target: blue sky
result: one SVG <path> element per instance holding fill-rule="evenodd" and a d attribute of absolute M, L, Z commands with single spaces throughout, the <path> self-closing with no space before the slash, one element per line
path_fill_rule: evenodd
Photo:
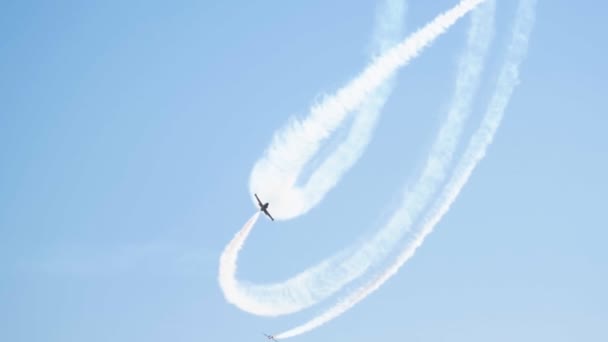
<path fill-rule="evenodd" d="M 262 338 L 259 331 L 278 332 L 309 319 L 329 303 L 295 315 L 270 319 L 249 315 L 226 303 L 217 283 L 218 258 L 224 246 L 255 210 L 250 201 L 247 183 L 252 166 L 269 143 L 273 133 L 293 115 L 305 116 L 311 103 L 345 84 L 368 63 L 377 1 L 309 1 L 305 3 L 145 2 L 52 3 L 34 2 L 5 2 L 0 13 L 0 260 L 0 339 L 10 341 L 212 341 L 248 341 Z M 608 71 L 604 61 L 605 6 L 596 2 L 572 3 L 539 1 L 535 28 L 520 79 L 493 144 L 450 211 L 410 262 L 385 286 L 339 319 L 293 341 L 366 341 L 372 339 L 427 341 L 539 341 L 605 340 L 605 324 L 608 320 L 607 221 L 604 214 L 608 170 L 608 141 L 603 135 L 608 122 L 604 100 Z M 396 193 L 420 168 L 446 110 L 468 21 L 466 17 L 398 74 L 397 83 L 363 158 L 315 210 L 294 220 L 271 223 L 261 219 L 241 255 L 239 278 L 258 282 L 284 279 L 374 231 L 400 193 Z M 503 0 L 497 7 L 497 32 L 482 93 L 466 132 L 473 132 L 501 61 L 516 6 Z M 422 25 L 456 2 L 443 0 L 434 2 L 408 1 L 407 33 Z"/>

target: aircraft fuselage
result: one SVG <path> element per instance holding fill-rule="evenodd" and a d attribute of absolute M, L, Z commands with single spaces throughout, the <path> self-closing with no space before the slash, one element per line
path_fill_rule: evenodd
<path fill-rule="evenodd" d="M 270 202 L 262 203 L 261 201 L 257 195 L 258 194 L 254 194 L 261 211 L 265 214 L 273 221 L 274 221 L 274 219 L 268 211 L 269 203 Z"/>

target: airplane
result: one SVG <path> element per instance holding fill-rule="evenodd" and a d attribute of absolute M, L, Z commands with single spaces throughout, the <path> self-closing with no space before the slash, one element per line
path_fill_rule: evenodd
<path fill-rule="evenodd" d="M 270 340 L 277 342 L 278 340 L 277 341 L 273 335 L 270 335 L 263 333 L 264 337 L 265 335 L 267 339 Z"/>
<path fill-rule="evenodd" d="M 258 194 L 254 194 L 256 198 L 261 211 L 265 213 L 273 222 L 274 220 L 274 219 L 268 211 L 269 204 L 268 202 L 263 204 L 257 195 Z"/>

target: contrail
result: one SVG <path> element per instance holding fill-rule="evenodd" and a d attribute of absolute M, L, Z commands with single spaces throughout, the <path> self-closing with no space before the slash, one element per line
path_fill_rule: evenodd
<path fill-rule="evenodd" d="M 239 252 L 242 248 L 247 237 L 259 218 L 260 212 L 257 212 L 248 220 L 241 230 L 236 233 L 233 239 L 225 248 L 220 258 L 220 265 L 218 278 L 221 286 L 224 292 L 234 294 L 230 297 L 225 297 L 230 303 L 235 301 L 245 303 L 245 305 L 252 305 L 248 296 L 241 295 L 242 291 L 238 288 L 239 284 L 235 281 L 234 276 L 237 270 L 237 261 Z"/>
<path fill-rule="evenodd" d="M 387 81 L 401 67 L 406 65 L 459 19 L 485 0 L 462 0 L 459 4 L 444 13 L 400 43 L 379 56 L 358 76 L 337 92 L 312 108 L 308 117 L 301 121 L 294 119 L 285 127 L 276 133 L 271 144 L 261 159 L 256 162 L 250 176 L 250 193 L 262 194 L 266 201 L 273 203 L 272 212 L 276 219 L 289 219 L 303 214 L 318 204 L 329 190 L 333 188 L 342 176 L 354 163 L 360 155 L 365 143 L 349 151 L 350 156 L 344 155 L 343 160 L 330 156 L 323 165 L 312 173 L 307 182 L 300 186 L 296 184 L 304 167 L 317 153 L 322 142 L 329 137 L 348 115 L 361 106 L 364 101 L 369 98 L 370 94 Z"/>
<path fill-rule="evenodd" d="M 274 316 L 295 312 L 311 306 L 338 291 L 345 285 L 365 272 L 364 268 L 360 267 L 358 272 L 354 270 L 340 272 L 336 267 L 344 253 L 340 253 L 280 283 L 270 284 L 259 284 L 239 283 L 235 273 L 238 254 L 253 226 L 249 221 L 226 247 L 220 262 L 220 273 L 219 282 L 227 300 L 245 311 L 259 315 Z M 390 79 L 375 90 L 361 105 L 355 117 L 348 135 L 344 142 L 339 145 L 331 156 L 318 168 L 321 170 L 331 168 L 337 163 L 348 164 L 356 161 L 371 138 L 371 134 L 381 110 L 392 90 Z M 405 0 L 387 0 L 378 10 L 378 18 L 373 37 L 372 55 L 381 54 L 397 43 L 402 35 L 402 24 L 406 9 Z"/>
<path fill-rule="evenodd" d="M 220 284 L 227 300 L 242 309 L 255 314 L 273 316 L 296 312 L 312 305 L 334 293 L 348 283 L 365 273 L 371 265 L 383 259 L 386 254 L 407 231 L 403 226 L 404 217 L 399 217 L 401 224 L 395 220 L 373 239 L 360 248 L 351 248 L 329 258 L 317 265 L 279 284 L 248 284 L 238 285 L 234 273 L 222 272 L 225 276 L 220 278 Z M 442 143 L 435 145 L 433 156 L 419 182 L 419 186 L 408 195 L 405 219 L 416 216 L 426 204 L 444 176 L 445 170 L 452 157 L 445 158 L 452 153 L 464 120 L 468 114 L 470 101 L 475 90 L 481 69 L 477 62 L 484 59 L 491 36 L 492 21 L 483 25 L 483 16 L 476 15 L 475 23 L 469 35 L 470 52 L 464 59 L 472 61 L 466 63 L 466 68 L 461 64 L 454 100 L 453 110 L 448 113 L 446 128 L 441 131 Z M 415 37 L 420 32 L 424 32 L 427 27 L 432 26 L 435 21 L 410 37 Z M 232 241 L 225 251 L 237 251 L 241 248 L 230 248 Z"/>
<path fill-rule="evenodd" d="M 413 239 L 390 266 L 381 274 L 350 294 L 331 308 L 306 323 L 275 336 L 279 339 L 291 337 L 304 333 L 322 325 L 337 317 L 348 310 L 376 290 L 396 273 L 404 263 L 412 257 L 427 235 L 431 233 L 434 227 L 448 210 L 468 180 L 479 161 L 484 157 L 488 147 L 492 141 L 514 89 L 518 82 L 519 68 L 526 54 L 529 39 L 534 23 L 536 0 L 521 0 L 518 7 L 516 21 L 512 34 L 512 39 L 507 52 L 506 60 L 502 67 L 497 83 L 496 90 L 489 104 L 488 109 L 478 130 L 474 133 L 464 154 L 458 164 L 452 177 L 446 186 L 428 215 L 422 222 L 420 230 L 415 234 Z"/>
<path fill-rule="evenodd" d="M 372 242 L 359 249 L 354 253 L 342 252 L 282 283 L 257 285 L 251 284 L 235 287 L 239 284 L 234 277 L 221 277 L 220 282 L 227 300 L 245 311 L 261 315 L 280 315 L 294 312 L 310 306 L 336 292 L 343 286 L 361 275 L 374 263 L 382 259 L 386 255 L 382 252 L 388 249 L 387 243 L 394 243 L 404 232 L 395 231 L 389 229 Z M 461 88 L 466 89 L 470 82 L 462 82 L 468 80 L 466 76 L 461 78 Z M 450 117 L 461 115 L 459 109 L 450 113 Z M 222 285 L 224 281 L 229 281 L 234 286 Z M 481 40 L 487 42 L 489 38 Z M 238 290 L 233 292 L 229 290 Z M 393 237 L 397 234 L 397 238 Z"/>

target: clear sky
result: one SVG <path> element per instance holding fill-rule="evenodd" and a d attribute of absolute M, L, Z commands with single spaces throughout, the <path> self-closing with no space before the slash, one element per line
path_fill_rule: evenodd
<path fill-rule="evenodd" d="M 225 302 L 217 281 L 218 258 L 225 245 L 255 210 L 247 193 L 250 169 L 268 145 L 273 133 L 293 115 L 305 115 L 313 102 L 345 84 L 368 63 L 377 1 L 310 1 L 303 2 L 133 1 L 66 2 L 6 1 L 0 6 L 0 312 L 0 341 L 254 341 L 263 338 L 259 332 L 279 332 L 309 319 L 329 303 L 291 316 L 268 318 L 254 317 Z M 606 201 L 608 165 L 607 111 L 608 68 L 605 62 L 606 5 L 597 1 L 540 1 L 527 58 L 521 68 L 521 83 L 516 89 L 492 147 L 449 212 L 410 262 L 386 285 L 342 317 L 293 341 L 575 341 L 608 341 L 608 265 Z M 399 191 L 419 171 L 446 110 L 468 22 L 466 17 L 398 75 L 396 85 L 365 155 L 315 210 L 294 220 L 278 222 L 260 220 L 241 255 L 239 278 L 256 282 L 277 281 L 290 276 L 375 230 L 399 195 Z M 497 31 L 481 97 L 491 92 L 513 19 L 515 1 L 498 1 Z M 405 21 L 408 33 L 455 4 L 455 0 L 424 1 L 410 0 Z M 466 130 L 469 135 L 477 126 L 485 102 L 480 100 Z"/>

